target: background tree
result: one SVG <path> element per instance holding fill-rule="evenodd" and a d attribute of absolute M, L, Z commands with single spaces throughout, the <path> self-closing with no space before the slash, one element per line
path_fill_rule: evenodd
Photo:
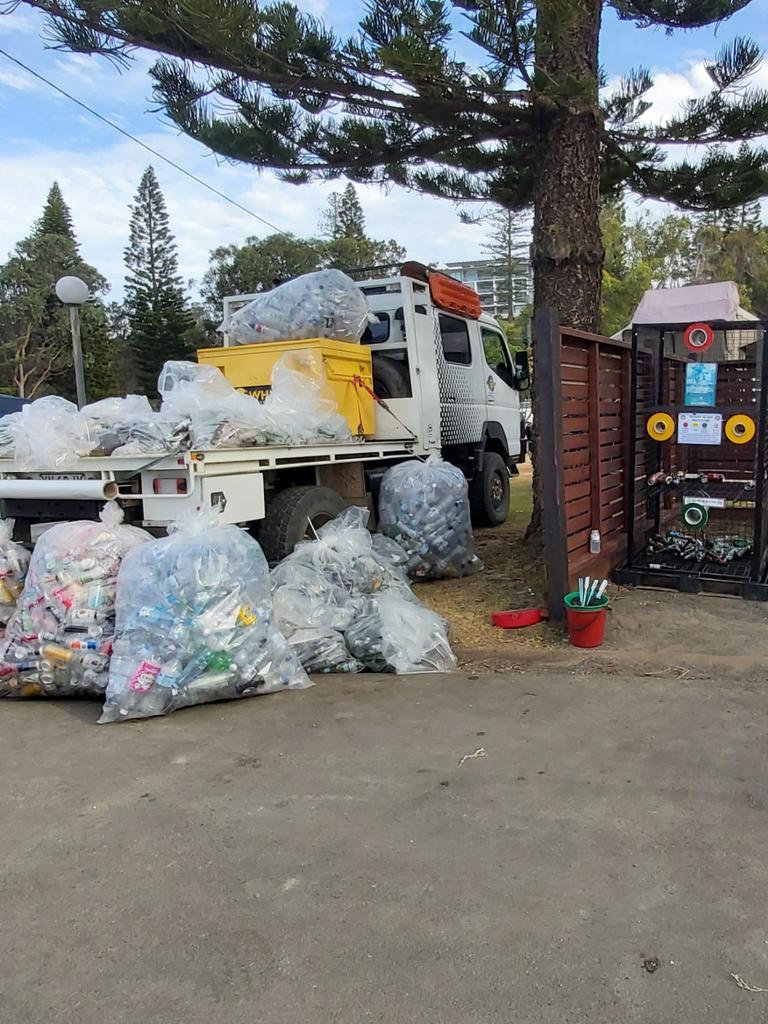
<path fill-rule="evenodd" d="M 232 245 L 219 247 L 211 252 L 209 267 L 202 281 L 201 290 L 207 317 L 214 327 L 221 322 L 223 298 L 228 295 L 244 294 L 267 290 L 287 279 L 318 269 L 321 261 L 318 240 L 302 240 L 288 234 L 274 234 L 263 239 L 248 238 L 242 246 Z"/>
<path fill-rule="evenodd" d="M 170 228 L 166 205 L 154 171 L 150 165 L 144 172 L 131 209 L 129 245 L 125 251 L 125 260 L 128 271 L 125 288 L 125 305 L 129 326 L 129 336 L 136 385 L 143 393 L 155 395 L 159 370 L 166 360 L 184 359 L 190 355 L 192 348 L 190 335 L 193 323 L 188 311 L 178 268 L 177 248 Z"/>
<path fill-rule="evenodd" d="M 605 250 L 602 287 L 601 330 L 611 335 L 631 323 L 633 314 L 645 291 L 653 287 L 674 287 L 691 282 L 695 272 L 695 225 L 689 217 L 672 214 L 653 219 L 646 211 L 632 219 L 628 217 L 624 198 L 618 198 L 604 202 L 600 217 L 601 229 Z"/>
<path fill-rule="evenodd" d="M 509 323 L 516 319 L 516 307 L 520 304 L 523 297 L 515 285 L 521 275 L 527 275 L 530 258 L 531 236 L 530 224 L 526 213 L 497 207 L 474 216 L 463 210 L 460 217 L 463 223 L 484 225 L 487 234 L 481 245 L 481 250 L 502 269 L 505 281 L 504 300 L 507 308 L 503 319 Z"/>
<path fill-rule="evenodd" d="M 71 216 L 58 184 L 54 183 L 49 191 L 43 211 L 28 237 L 19 242 L 10 258 L 0 268 L 0 374 L 5 392 L 31 398 L 54 392 L 74 400 L 75 388 L 72 367 L 72 353 L 68 314 L 54 293 L 55 282 L 64 275 L 78 276 L 87 283 L 94 297 L 82 309 L 82 338 L 88 398 L 102 397 L 115 384 L 112 361 L 113 354 L 105 310 L 98 296 L 108 288 L 104 278 L 81 258 Z"/>
<path fill-rule="evenodd" d="M 742 306 L 761 317 L 768 317 L 768 229 L 761 222 L 759 209 L 738 208 L 724 216 L 703 219 L 695 233 L 695 270 L 691 277 L 692 283 L 704 283 L 732 279 L 738 285 Z"/>
<path fill-rule="evenodd" d="M 397 242 L 371 239 L 366 234 L 364 213 L 353 184 L 349 183 L 342 192 L 330 194 L 327 206 L 320 219 L 320 229 L 325 238 L 310 244 L 316 245 L 319 255 L 318 268 L 331 267 L 347 270 L 401 263 L 405 256 L 405 251 Z"/>
<path fill-rule="evenodd" d="M 353 184 L 350 182 L 342 192 L 334 192 L 329 195 L 327 207 L 321 217 L 320 224 L 321 233 L 332 241 L 341 238 L 365 238 L 365 220 L 363 210 Z"/>

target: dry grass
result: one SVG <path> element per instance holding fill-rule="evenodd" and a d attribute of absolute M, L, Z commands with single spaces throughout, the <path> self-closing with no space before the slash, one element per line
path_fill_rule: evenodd
<path fill-rule="evenodd" d="M 525 543 L 524 534 L 530 517 L 532 500 L 530 464 L 522 467 L 520 476 L 512 478 L 510 512 L 507 522 L 501 527 L 493 529 L 480 529 L 475 532 L 476 551 L 484 564 L 484 570 L 466 579 L 433 581 L 417 584 L 414 588 L 420 600 L 443 615 L 450 622 L 452 642 L 462 661 L 472 661 L 472 652 L 497 652 L 506 656 L 513 656 L 515 647 L 529 648 L 549 643 L 550 631 L 546 626 L 515 630 L 502 630 L 491 625 L 491 613 L 495 611 L 538 607 L 542 605 L 544 581 L 543 566 L 538 554 Z"/>

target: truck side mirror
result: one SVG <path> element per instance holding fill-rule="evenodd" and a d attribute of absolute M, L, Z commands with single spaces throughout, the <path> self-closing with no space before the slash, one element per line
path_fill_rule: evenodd
<path fill-rule="evenodd" d="M 530 380 L 529 357 L 527 351 L 520 351 L 515 353 L 515 377 L 518 390 L 527 390 L 530 386 Z"/>

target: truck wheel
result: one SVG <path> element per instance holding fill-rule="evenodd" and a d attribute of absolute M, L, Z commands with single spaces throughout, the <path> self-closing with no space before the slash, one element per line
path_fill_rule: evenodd
<path fill-rule="evenodd" d="M 495 452 L 484 452 L 482 465 L 469 484 L 469 498 L 473 524 L 481 526 L 499 526 L 505 522 L 509 511 L 509 473 L 504 459 Z"/>
<path fill-rule="evenodd" d="M 324 486 L 305 485 L 289 487 L 268 499 L 265 517 L 260 526 L 258 540 L 269 563 L 278 562 L 292 552 L 299 541 L 314 537 L 309 522 L 316 529 L 337 516 L 346 508 L 347 504 L 336 491 Z"/>
<path fill-rule="evenodd" d="M 374 352 L 372 357 L 374 384 L 374 389 L 378 397 L 384 400 L 411 396 L 408 368 L 393 359 Z"/>

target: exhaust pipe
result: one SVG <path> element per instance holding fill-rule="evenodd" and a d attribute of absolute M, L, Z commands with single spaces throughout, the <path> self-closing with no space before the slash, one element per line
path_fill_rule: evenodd
<path fill-rule="evenodd" d="M 118 497 L 119 491 L 117 483 L 113 481 L 95 480 L 86 480 L 10 479 L 0 479 L 0 499 L 45 500 L 94 500 L 98 501 L 111 500 Z"/>

